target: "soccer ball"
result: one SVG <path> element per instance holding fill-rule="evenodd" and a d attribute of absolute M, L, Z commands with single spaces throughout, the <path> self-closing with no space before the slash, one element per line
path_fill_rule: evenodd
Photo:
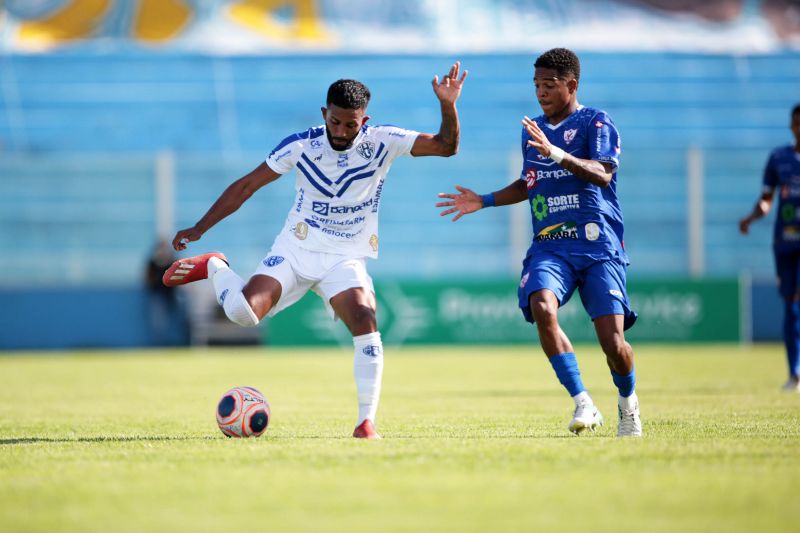
<path fill-rule="evenodd" d="M 252 387 L 235 387 L 224 394 L 218 404 L 216 412 L 216 420 L 221 431 L 229 437 L 243 438 L 260 436 L 266 431 L 270 418 L 270 406 L 263 394 L 258 390 Z"/>

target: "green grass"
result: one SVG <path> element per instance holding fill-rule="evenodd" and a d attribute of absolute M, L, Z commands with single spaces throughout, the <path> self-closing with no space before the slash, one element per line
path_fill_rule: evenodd
<path fill-rule="evenodd" d="M 119 532 L 168 531 L 548 531 L 552 530 L 733 531 L 796 531 L 798 480 L 800 476 L 800 396 L 778 392 L 786 372 L 781 346 L 746 347 L 732 346 L 637 346 L 637 371 L 645 437 L 639 440 L 616 439 L 616 394 L 600 351 L 591 345 L 577 350 L 585 381 L 608 423 L 592 436 L 573 437 L 565 430 L 573 407 L 538 347 L 388 348 L 379 427 L 385 439 L 367 442 L 348 438 L 356 419 L 351 353 L 345 349 L 323 350 L 223 349 L 195 352 L 88 352 L 64 354 L 8 354 L 0 357 L 0 531 Z M 260 387 L 272 404 L 273 420 L 264 438 L 244 440 L 226 439 L 215 426 L 214 409 L 219 396 L 234 384 Z"/>

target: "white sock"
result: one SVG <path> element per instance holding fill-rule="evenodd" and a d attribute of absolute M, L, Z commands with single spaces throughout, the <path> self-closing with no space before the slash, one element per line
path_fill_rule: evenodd
<path fill-rule="evenodd" d="M 226 262 L 221 259 L 217 257 L 211 257 L 207 263 L 207 275 L 208 279 L 212 279 L 217 270 L 221 268 L 229 268 L 229 266 Z"/>
<path fill-rule="evenodd" d="M 630 396 L 626 397 L 618 396 L 618 406 L 624 410 L 631 410 L 635 408 L 638 403 L 638 397 L 634 391 Z"/>
<path fill-rule="evenodd" d="M 576 407 L 580 405 L 593 405 L 593 402 L 587 391 L 583 391 L 572 397 L 575 403 Z"/>
<path fill-rule="evenodd" d="M 208 263 L 209 277 L 212 281 L 218 302 L 223 308 L 228 318 L 235 323 L 245 327 L 252 327 L 258 324 L 259 320 L 242 293 L 244 282 L 225 262 L 217 258 L 211 258 Z"/>
<path fill-rule="evenodd" d="M 375 424 L 377 410 L 380 397 L 383 366 L 383 350 L 380 333 L 375 332 L 353 338 L 355 350 L 354 363 L 354 374 L 357 390 L 359 408 L 358 421 L 359 426 L 367 417 Z"/>

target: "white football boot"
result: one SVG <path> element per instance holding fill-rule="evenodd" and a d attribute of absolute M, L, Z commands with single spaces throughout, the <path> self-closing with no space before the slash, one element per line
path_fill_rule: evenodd
<path fill-rule="evenodd" d="M 791 376 L 785 384 L 783 385 L 782 390 L 786 392 L 793 392 L 800 393 L 800 379 L 795 376 Z"/>
<path fill-rule="evenodd" d="M 603 426 L 603 417 L 595 405 L 587 402 L 577 405 L 574 412 L 573 417 L 568 426 L 569 431 L 577 435 L 579 435 L 587 429 L 593 431 L 598 427 Z"/>
<path fill-rule="evenodd" d="M 617 437 L 642 437 L 642 429 L 638 398 L 634 392 L 629 398 L 618 397 L 618 428 Z"/>

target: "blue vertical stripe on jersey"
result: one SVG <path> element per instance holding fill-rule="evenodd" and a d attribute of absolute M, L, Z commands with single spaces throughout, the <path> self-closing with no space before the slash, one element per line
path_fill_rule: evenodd
<path fill-rule="evenodd" d="M 324 195 L 327 197 L 332 198 L 334 197 L 334 194 L 329 191 L 322 186 L 313 179 L 309 173 L 299 161 L 296 165 L 301 171 L 312 185 Z"/>
<path fill-rule="evenodd" d="M 329 179 L 325 175 L 308 157 L 305 153 L 301 153 L 301 157 L 322 182 L 327 185 L 331 185 L 334 183 Z"/>

